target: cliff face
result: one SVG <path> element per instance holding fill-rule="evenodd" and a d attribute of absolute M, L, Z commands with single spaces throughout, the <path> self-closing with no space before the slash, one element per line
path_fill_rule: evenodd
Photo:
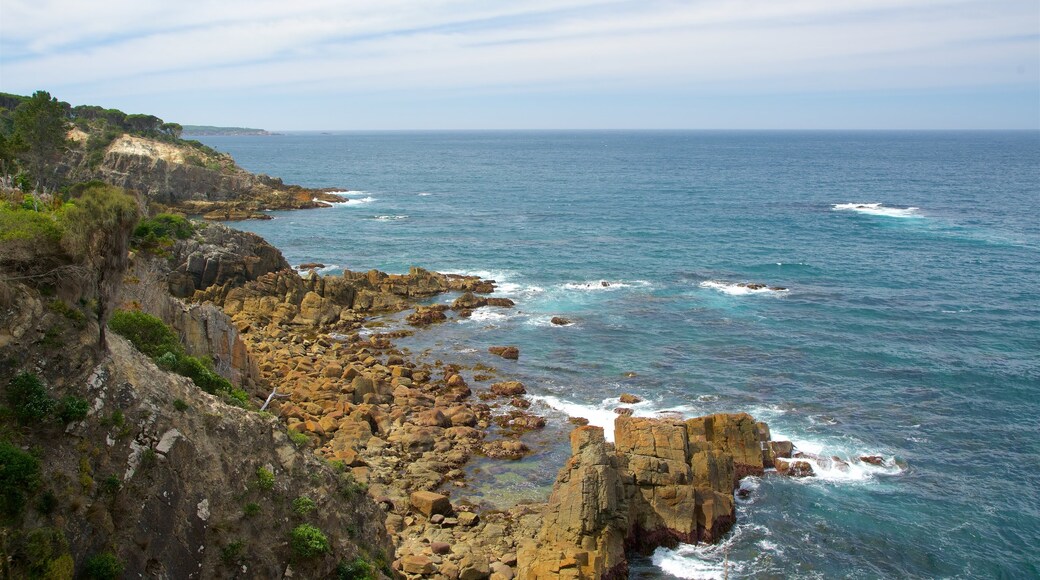
<path fill-rule="evenodd" d="M 622 578 L 628 576 L 626 550 L 648 551 L 662 545 L 717 541 L 734 525 L 736 514 L 733 491 L 740 478 L 753 474 L 761 475 L 781 454 L 774 449 L 787 446 L 770 445 L 768 427 L 746 414 L 720 414 L 683 421 L 626 417 L 615 419 L 615 445 L 605 442 L 602 428 L 589 426 L 576 428 L 571 436 L 572 458 L 560 472 L 544 515 L 543 524 L 536 540 L 523 543 L 518 554 L 518 575 L 522 578 Z"/>
<path fill-rule="evenodd" d="M 90 555 L 110 550 L 125 564 L 125 577 L 176 578 L 274 578 L 293 570 L 300 577 L 330 577 L 338 564 L 361 558 L 377 565 L 393 561 L 393 547 L 383 525 L 385 515 L 357 483 L 291 441 L 276 418 L 228 406 L 197 388 L 190 380 L 164 372 L 118 336 L 111 335 L 108 354 L 96 360 L 92 343 L 97 329 L 80 328 L 50 308 L 31 290 L 21 289 L 10 320 L 21 321 L 0 348 L 0 389 L 9 390 L 9 381 L 17 372 L 28 371 L 42 377 L 51 398 L 74 394 L 90 403 L 86 417 L 62 427 L 55 420 L 5 429 L 17 445 L 34 448 L 41 464 L 41 486 L 31 493 L 29 505 L 39 505 L 39 497 L 49 497 L 49 508 L 27 508 L 16 526 L 7 528 L 3 548 L 11 559 L 7 569 L 15 578 L 39 562 L 26 561 L 34 554 L 21 546 L 42 534 L 61 539 L 48 557 L 70 557 L 78 570 Z M 289 531 L 302 523 L 317 527 L 328 537 L 330 551 L 307 556 L 291 547 Z M 297 509 L 301 496 L 314 503 L 311 509 Z"/>
<path fill-rule="evenodd" d="M 149 201 L 181 209 L 188 213 L 201 214 L 213 212 L 212 219 L 263 217 L 258 211 L 264 209 L 297 209 L 323 207 L 342 199 L 325 191 L 284 184 L 280 179 L 253 174 L 235 165 L 228 155 L 217 155 L 183 144 L 171 143 L 124 134 L 108 146 L 101 162 L 95 167 L 89 166 L 84 155 L 77 151 L 66 159 L 65 172 L 70 179 L 83 181 L 97 179 L 137 192 Z"/>

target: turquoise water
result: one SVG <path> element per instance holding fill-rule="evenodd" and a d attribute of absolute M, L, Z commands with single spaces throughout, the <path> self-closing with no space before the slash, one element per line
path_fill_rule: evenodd
<path fill-rule="evenodd" d="M 494 363 L 505 376 L 521 378 L 553 424 L 534 440 L 551 441 L 566 430 L 566 413 L 609 424 L 618 393 L 631 392 L 645 398 L 636 413 L 749 411 L 806 450 L 851 461 L 849 470 L 820 465 L 820 478 L 798 481 L 769 476 L 745 483 L 755 490 L 740 506 L 739 525 L 721 546 L 662 550 L 639 562 L 633 577 L 722 578 L 728 553 L 728 577 L 1037 577 L 1040 573 L 1040 242 L 1040 137 L 1039 133 L 649 132 L 416 133 L 293 134 L 270 137 L 205 137 L 205 143 L 231 153 L 245 168 L 282 177 L 289 183 L 346 189 L 351 202 L 331 209 L 274 213 L 274 221 L 233 224 L 265 236 L 293 262 L 320 261 L 335 269 L 405 271 L 409 265 L 492 276 L 518 305 L 514 310 L 483 309 L 474 317 L 421 331 L 401 344 L 433 358 Z M 475 472 L 475 494 L 487 501 L 544 494 L 566 452 L 549 443 L 543 453 L 518 464 Z M 490 344 L 517 344 L 523 353 L 518 363 L 487 359 Z M 863 454 L 881 454 L 887 463 L 877 468 L 857 460 Z M 758 282 L 787 289 L 749 292 L 740 282 Z M 571 318 L 572 326 L 551 326 L 553 314 Z"/>

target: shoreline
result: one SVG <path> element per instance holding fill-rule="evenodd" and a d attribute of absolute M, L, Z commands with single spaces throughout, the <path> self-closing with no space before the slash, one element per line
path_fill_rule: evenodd
<path fill-rule="evenodd" d="M 342 463 L 387 512 L 386 526 L 399 550 L 394 568 L 414 578 L 462 564 L 457 554 L 480 554 L 481 562 L 503 566 L 501 578 L 538 568 L 541 578 L 547 569 L 540 551 L 530 546 L 583 540 L 556 537 L 541 524 L 549 517 L 559 517 L 560 500 L 554 500 L 570 479 L 562 479 L 578 455 L 563 465 L 532 464 L 532 469 L 562 469 L 549 498 L 507 506 L 474 504 L 457 491 L 471 485 L 467 471 L 544 452 L 520 441 L 522 434 L 546 428 L 546 418 L 530 412 L 532 400 L 524 385 L 488 366 L 465 367 L 451 360 L 428 362 L 420 355 L 396 348 L 394 341 L 448 320 L 471 315 L 478 308 L 511 308 L 513 301 L 483 298 L 496 290 L 493 281 L 458 275 L 445 275 L 414 268 L 406 275 L 350 272 L 323 276 L 294 268 L 270 273 L 236 288 L 195 293 L 194 301 L 216 301 L 232 319 L 265 380 L 279 381 L 289 397 L 271 404 L 292 431 L 309 438 L 308 447 L 327 460 Z M 732 525 L 735 518 L 734 493 L 745 475 L 761 475 L 776 462 L 784 466 L 777 472 L 798 477 L 813 475 L 825 459 L 794 451 L 790 443 L 765 453 L 758 448 L 769 440 L 768 427 L 762 424 L 714 447 L 709 430 L 695 449 L 716 449 L 710 461 L 731 461 L 735 449 L 747 449 L 735 468 L 697 466 L 689 443 L 678 444 L 687 467 L 671 467 L 692 474 L 664 484 L 683 486 L 694 473 L 725 508 L 706 517 L 700 510 L 701 495 L 691 496 L 689 511 L 716 523 L 699 531 L 672 520 L 648 536 L 649 546 L 674 545 L 673 541 L 715 541 Z M 618 407 L 616 421 L 633 421 L 654 433 L 694 421 L 671 413 L 655 413 L 656 418 L 635 418 L 630 405 Z M 625 554 L 637 544 L 612 542 L 599 548 L 614 565 L 584 572 L 609 576 L 627 568 Z M 571 434 L 573 454 L 575 433 L 586 433 L 604 458 L 618 452 L 600 427 L 580 427 Z M 284 303 L 273 311 L 263 307 L 272 287 L 299 302 Z M 417 305 L 414 299 L 447 293 L 462 293 L 450 304 Z M 638 475 L 627 475 L 625 455 L 617 456 L 618 478 L 638 487 Z M 600 529 L 611 537 L 640 537 L 639 523 L 635 529 Z M 348 309 L 342 308 L 343 284 L 355 287 Z M 432 538 L 460 549 L 443 554 Z M 752 421 L 733 415 L 715 415 L 719 421 Z M 363 288 L 377 291 L 358 302 Z M 596 521 L 603 515 L 587 513 L 579 517 Z M 825 460 L 835 465 L 848 464 L 837 457 Z M 732 475 L 709 479 L 719 469 Z M 380 316 L 395 316 L 388 328 Z M 571 417 L 569 421 L 581 425 L 589 421 Z M 589 522 L 567 524 L 579 530 Z"/>

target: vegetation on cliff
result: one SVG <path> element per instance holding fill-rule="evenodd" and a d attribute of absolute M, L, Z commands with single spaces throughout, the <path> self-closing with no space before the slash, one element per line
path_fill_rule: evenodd
<path fill-rule="evenodd" d="M 175 141 L 177 131 L 158 121 L 67 107 L 41 92 L 28 100 L 0 94 L 3 160 L 0 173 L 0 533 L 0 578 L 118 578 L 126 575 L 158 577 L 279 577 L 297 572 L 303 577 L 373 578 L 388 574 L 394 551 L 383 525 L 383 513 L 350 475 L 317 458 L 290 437 L 280 420 L 246 409 L 257 394 L 246 363 L 215 345 L 234 345 L 231 323 L 211 307 L 188 307 L 174 299 L 156 269 L 178 255 L 177 245 L 198 247 L 196 225 L 170 212 L 146 217 L 147 201 L 140 193 L 100 181 L 68 182 L 71 140 L 64 137 L 80 128 L 117 127 L 112 118 L 152 137 Z M 168 317 L 167 322 L 135 309 L 144 306 Z"/>
<path fill-rule="evenodd" d="M 194 140 L 182 139 L 183 127 L 149 114 L 131 114 L 94 105 L 73 106 L 54 97 L 45 91 L 37 91 L 31 97 L 0 93 L 0 189 L 16 189 L 35 196 L 66 195 L 73 184 L 96 179 L 138 194 L 150 205 L 159 204 L 185 213 L 204 214 L 215 220 L 267 218 L 262 209 L 295 209 L 321 207 L 343 199 L 326 191 L 284 184 L 280 179 L 250 173 L 238 167 L 232 158 Z"/>

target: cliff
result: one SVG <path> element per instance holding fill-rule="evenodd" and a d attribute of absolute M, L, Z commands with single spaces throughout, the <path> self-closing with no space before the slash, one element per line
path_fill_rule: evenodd
<path fill-rule="evenodd" d="M 519 577 L 534 579 L 569 578 L 625 578 L 628 572 L 627 551 L 649 552 L 658 546 L 717 541 L 735 524 L 736 512 L 733 491 L 742 477 L 761 474 L 781 456 L 789 457 L 790 445 L 772 444 L 767 426 L 746 414 L 719 414 L 681 421 L 620 416 L 615 421 L 615 445 L 606 444 L 602 428 L 589 426 L 576 428 L 571 435 L 572 457 L 560 472 L 544 514 L 542 526 L 536 538 L 523 542 L 518 555 Z"/>
<path fill-rule="evenodd" d="M 345 199 L 326 190 L 284 184 L 280 179 L 261 174 L 257 175 L 238 167 L 230 156 L 184 141 L 163 140 L 128 134 L 117 137 L 102 150 L 100 159 L 88 156 L 86 148 L 91 136 L 74 129 L 71 140 L 77 146 L 65 155 L 62 171 L 67 181 L 84 181 L 95 179 L 136 192 L 149 202 L 175 208 L 186 213 L 202 215 L 215 220 L 258 218 L 267 217 L 260 211 L 270 209 L 300 209 L 324 207 Z"/>
<path fill-rule="evenodd" d="M 327 577 L 359 561 L 388 574 L 394 548 L 383 526 L 385 515 L 352 477 L 337 470 L 291 440 L 277 418 L 229 406 L 198 388 L 191 380 L 165 372 L 119 337 L 112 335 L 107 353 L 98 358 L 92 345 L 97 331 L 82 323 L 74 308 L 47 301 L 29 286 L 10 286 L 0 331 L 0 381 L 6 402 L 16 411 L 25 405 L 15 397 L 16 377 L 37 376 L 45 388 L 30 408 L 49 407 L 39 401 L 85 400 L 82 416 L 44 419 L 15 423 L 9 413 L 1 419 L 6 439 L 35 456 L 39 475 L 20 491 L 26 507 L 6 522 L 2 545 L 6 577 L 35 577 L 40 569 L 68 579 L 95 556 L 107 552 L 123 565 L 125 577 L 176 578 L 272 578 L 295 573 L 302 577 Z M 292 539 L 289 531 L 306 523 L 326 537 L 327 549 L 310 551 Z M 1 465 L 3 494 L 12 494 L 9 466 Z"/>

